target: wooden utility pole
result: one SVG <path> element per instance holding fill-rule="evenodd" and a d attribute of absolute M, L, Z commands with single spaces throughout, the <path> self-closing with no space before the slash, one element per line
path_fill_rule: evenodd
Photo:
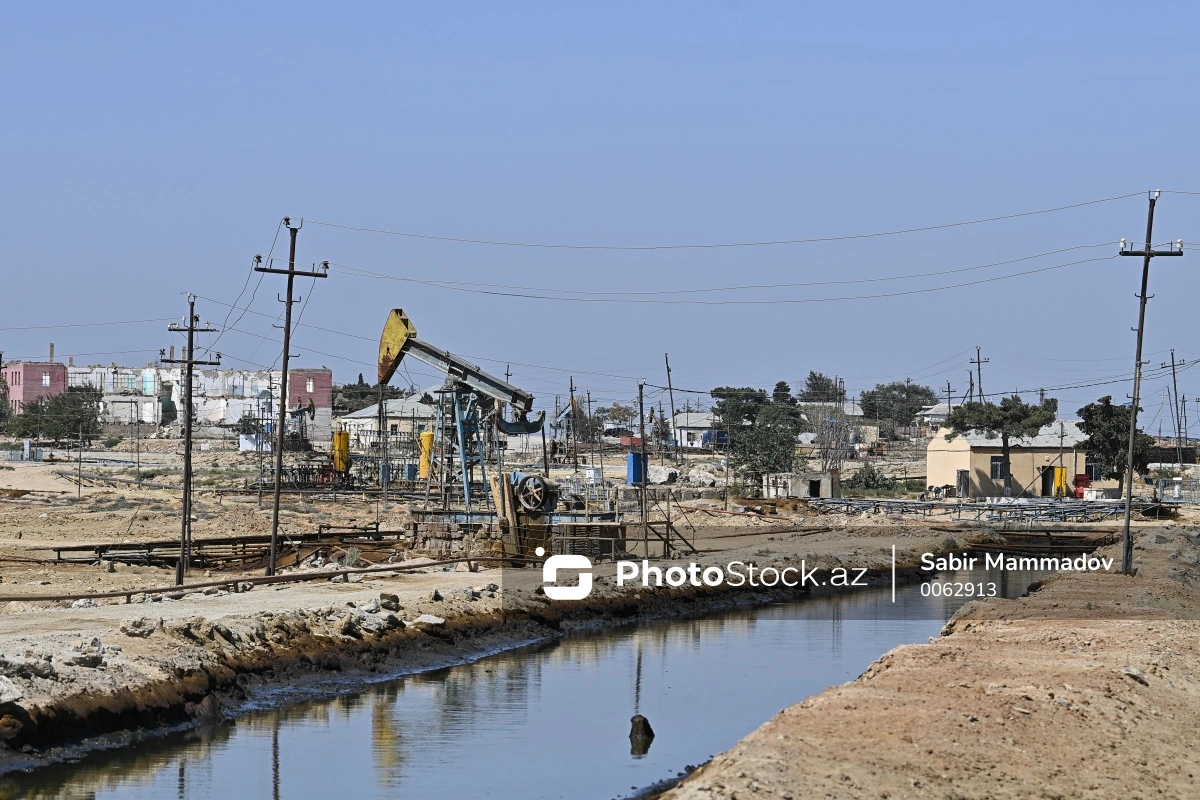
<path fill-rule="evenodd" d="M 648 463 L 646 447 L 645 417 L 644 410 L 644 381 L 639 381 L 638 386 L 639 419 L 640 435 L 640 503 L 645 557 L 649 558 L 648 541 L 649 530 L 647 514 L 647 502 Z"/>
<path fill-rule="evenodd" d="M 972 364 L 975 365 L 978 373 L 978 382 L 977 380 L 979 402 L 985 402 L 986 398 L 983 392 L 982 385 L 982 375 L 981 370 L 982 364 L 990 362 L 991 359 L 981 358 L 981 347 L 976 346 L 977 354 L 976 359 L 968 361 Z"/>
<path fill-rule="evenodd" d="M 1177 377 L 1177 365 L 1174 348 L 1172 348 L 1170 365 L 1172 376 L 1172 386 L 1171 401 L 1172 420 L 1175 430 L 1175 440 L 1177 455 L 1177 464 L 1182 464 L 1182 446 L 1181 441 L 1182 411 L 1179 399 Z M 1179 361 L 1178 365 L 1183 365 L 1187 361 Z"/>
<path fill-rule="evenodd" d="M 669 362 L 669 353 L 664 354 L 665 361 L 670 407 L 672 413 L 669 431 L 674 445 L 676 463 L 679 463 L 681 454 L 679 441 L 675 429 L 676 409 L 673 394 L 672 372 Z"/>
<path fill-rule="evenodd" d="M 949 380 L 947 380 L 946 390 L 947 394 L 947 398 L 948 414 L 952 411 L 952 389 L 951 384 Z"/>
<path fill-rule="evenodd" d="M 168 326 L 168 330 L 174 332 L 187 332 L 187 348 L 182 359 L 160 358 L 161 363 L 184 364 L 184 436 L 183 515 L 181 530 L 180 555 L 176 571 L 176 585 L 182 585 L 188 570 L 190 559 L 192 509 L 191 505 L 192 483 L 193 383 L 194 366 L 219 366 L 221 354 L 217 353 L 216 361 L 194 359 L 194 335 L 198 332 L 216 332 L 217 328 L 196 326 L 200 319 L 195 313 L 195 294 L 188 294 L 189 306 L 188 323 L 185 328 L 175 324 Z"/>
<path fill-rule="evenodd" d="M 283 224 L 290 232 L 290 243 L 288 267 L 285 271 L 271 266 L 255 266 L 255 272 L 287 275 L 284 325 L 281 366 L 281 376 L 278 427 L 276 439 L 274 491 L 269 558 L 265 574 L 272 577 L 276 570 L 278 533 L 284 447 L 286 430 L 289 355 L 292 315 L 292 307 L 298 298 L 294 298 L 294 281 L 297 276 L 317 278 L 327 278 L 328 262 L 324 262 L 322 271 L 296 271 L 295 264 L 297 235 L 302 225 L 293 227 L 289 217 L 283 217 Z"/>
<path fill-rule="evenodd" d="M 1141 280 L 1138 325 L 1136 329 L 1136 344 L 1125 482 L 1125 502 L 1123 526 L 1123 547 L 1122 570 L 1124 574 L 1132 574 L 1133 546 L 1131 530 L 1131 518 L 1135 446 L 1137 434 L 1137 419 L 1139 410 L 1142 366 L 1142 358 L 1150 260 L 1156 256 L 1183 256 L 1182 239 L 1166 250 L 1154 250 L 1152 242 L 1153 223 L 1156 203 L 1160 193 L 1156 189 L 1150 193 L 1147 222 L 1146 239 L 1142 250 L 1127 249 L 1125 240 L 1121 239 L 1119 256 L 1139 256 L 1144 258 Z"/>
<path fill-rule="evenodd" d="M 573 382 L 573 375 L 569 379 L 569 399 L 570 405 L 569 416 L 570 420 L 569 433 L 572 446 L 572 458 L 574 471 L 578 472 L 579 464 L 578 455 L 577 410 L 575 400 L 575 388 Z"/>

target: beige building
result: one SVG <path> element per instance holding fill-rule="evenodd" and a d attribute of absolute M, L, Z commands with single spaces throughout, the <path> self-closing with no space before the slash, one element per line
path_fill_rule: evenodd
<path fill-rule="evenodd" d="M 1116 487 L 1117 481 L 1101 479 L 1097 470 L 1079 445 L 1088 438 L 1078 428 L 1078 422 L 1060 420 L 1042 428 L 1035 437 L 1022 437 L 1011 441 L 1012 494 L 1016 496 L 1052 497 L 1061 492 L 1070 498 L 1076 495 L 1076 476 L 1086 475 L 1090 487 L 1100 489 Z M 945 429 L 938 429 L 927 449 L 927 484 L 931 486 L 954 486 L 959 497 L 993 497 L 1005 495 L 1005 479 L 1000 437 L 989 438 L 982 432 L 957 435 L 947 442 Z"/>

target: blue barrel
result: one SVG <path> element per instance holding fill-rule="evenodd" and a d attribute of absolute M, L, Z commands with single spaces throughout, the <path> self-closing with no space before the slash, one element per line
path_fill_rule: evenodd
<path fill-rule="evenodd" d="M 641 484 L 646 473 L 647 457 L 649 456 L 638 453 L 628 452 L 627 471 L 627 485 L 634 485 Z"/>
<path fill-rule="evenodd" d="M 405 464 L 404 472 L 405 478 L 408 481 L 416 481 L 418 474 L 418 465 L 414 463 Z"/>

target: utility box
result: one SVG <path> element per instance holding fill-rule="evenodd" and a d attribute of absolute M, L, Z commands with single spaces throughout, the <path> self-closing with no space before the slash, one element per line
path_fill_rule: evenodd
<path fill-rule="evenodd" d="M 627 484 L 631 486 L 636 485 L 640 485 L 643 481 L 646 475 L 647 460 L 648 456 L 639 453 L 629 452 L 627 459 Z"/>

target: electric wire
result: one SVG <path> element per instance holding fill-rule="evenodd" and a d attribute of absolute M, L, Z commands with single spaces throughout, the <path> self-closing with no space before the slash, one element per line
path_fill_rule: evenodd
<path fill-rule="evenodd" d="M 524 248 L 575 250 L 646 251 L 763 247 L 857 240 L 894 236 L 969 226 L 1053 213 L 1141 196 L 1143 191 L 1049 208 L 956 222 L 849 235 L 756 241 L 640 245 L 580 244 L 510 241 L 436 235 L 357 226 L 306 219 L 309 223 L 348 231 L 373 233 L 407 238 L 466 244 Z"/>
<path fill-rule="evenodd" d="M 414 283 L 449 290 L 484 295 L 564 302 L 591 303 L 722 306 L 733 305 L 789 305 L 891 298 L 931 293 L 985 284 L 1063 269 L 1084 264 L 1112 260 L 1120 257 L 1115 254 L 1079 260 L 992 277 L 946 285 L 872 294 L 849 295 L 817 298 L 785 298 L 750 300 L 733 299 L 729 300 L 670 300 L 610 297 L 570 297 L 543 295 L 470 288 L 465 286 L 454 286 L 418 279 L 376 273 L 342 264 L 335 266 L 360 272 L 362 277 L 368 277 Z M 353 271 L 346 271 L 347 275 L 354 275 Z"/>

